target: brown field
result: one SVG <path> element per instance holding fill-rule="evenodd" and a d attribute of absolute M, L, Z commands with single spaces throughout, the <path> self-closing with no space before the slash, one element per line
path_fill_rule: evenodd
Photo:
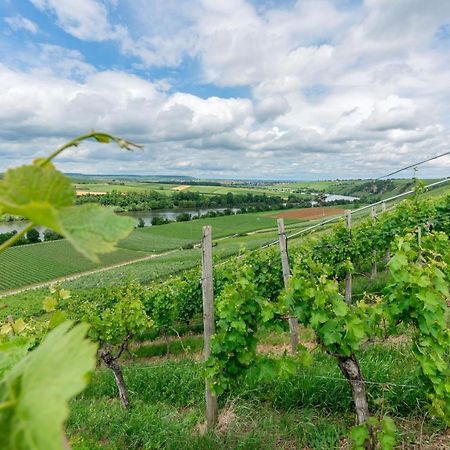
<path fill-rule="evenodd" d="M 191 187 L 188 185 L 178 185 L 180 186 L 173 187 L 172 190 L 180 192 L 178 191 L 181 191 L 185 190 Z"/>
<path fill-rule="evenodd" d="M 309 220 L 341 214 L 342 214 L 346 211 L 344 209 L 336 208 L 312 207 L 314 208 L 307 208 L 290 210 L 282 212 L 272 217 L 279 218 L 285 218 L 302 219 Z"/>

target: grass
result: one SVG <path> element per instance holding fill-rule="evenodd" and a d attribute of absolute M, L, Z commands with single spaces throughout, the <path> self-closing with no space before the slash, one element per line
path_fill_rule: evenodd
<path fill-rule="evenodd" d="M 165 225 L 143 228 L 135 230 L 129 237 L 120 243 L 120 247 L 132 250 L 148 251 L 152 252 L 173 249 L 189 243 L 199 242 L 201 238 L 203 225 L 211 225 L 213 230 L 213 238 L 218 238 L 234 234 L 246 233 L 259 230 L 274 228 L 276 227 L 276 219 L 264 213 L 252 213 L 250 214 L 234 215 L 200 219 L 186 222 L 178 222 Z M 285 221 L 288 225 L 300 222 L 300 220 L 290 219 Z M 271 215 L 276 214 L 276 212 L 271 212 Z"/>
<path fill-rule="evenodd" d="M 135 363 L 124 366 L 124 374 L 129 387 L 133 408 L 128 412 L 123 410 L 119 404 L 113 378 L 109 370 L 101 369 L 96 371 L 87 390 L 73 402 L 68 427 L 68 431 L 74 450 L 89 449 L 221 449 L 264 449 L 285 448 L 331 449 L 339 447 L 347 437 L 354 417 L 351 395 L 347 382 L 343 381 L 333 357 L 317 352 L 311 366 L 300 365 L 293 375 L 267 381 L 246 379 L 235 383 L 232 390 L 218 399 L 222 414 L 217 432 L 203 435 L 198 432 L 198 425 L 204 421 L 204 382 L 200 363 L 187 358 L 176 361 L 168 360 L 155 363 Z M 373 414 L 387 413 L 392 416 L 399 427 L 398 441 L 406 448 L 418 439 L 418 423 L 422 423 L 425 437 L 435 434 L 443 436 L 443 424 L 429 419 L 426 412 L 427 399 L 410 345 L 374 345 L 359 353 L 361 365 L 366 378 L 372 381 L 389 382 L 394 385 L 368 385 L 368 393 Z M 395 385 L 412 385 L 407 387 Z"/>
<path fill-rule="evenodd" d="M 199 248 L 185 250 L 181 250 L 165 255 L 101 272 L 90 274 L 70 281 L 62 282 L 63 287 L 70 290 L 87 289 L 111 285 L 122 282 L 126 279 L 134 279 L 144 284 L 148 284 L 158 279 L 198 266 L 201 261 L 201 253 Z M 48 293 L 48 289 L 42 288 L 0 298 L 0 320 L 10 314 L 16 317 L 29 317 L 41 313 L 42 301 Z M 213 250 L 215 257 L 221 259 L 235 254 L 244 246 L 250 250 L 278 238 L 275 232 L 269 233 L 258 233 L 246 236 L 238 236 L 219 240 Z M 65 241 L 56 241 L 60 244 Z"/>

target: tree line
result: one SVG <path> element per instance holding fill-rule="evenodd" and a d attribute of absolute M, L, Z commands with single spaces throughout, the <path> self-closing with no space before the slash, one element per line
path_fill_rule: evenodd
<path fill-rule="evenodd" d="M 14 243 L 14 246 L 24 245 L 37 243 L 45 241 L 51 241 L 55 240 L 62 239 L 61 235 L 51 230 L 47 229 L 44 232 L 42 240 L 38 229 L 33 228 Z M 14 230 L 10 232 L 0 233 L 0 245 L 7 241 L 18 233 Z"/>
<path fill-rule="evenodd" d="M 198 192 L 178 192 L 171 195 L 166 195 L 156 191 L 126 192 L 113 191 L 108 193 L 98 195 L 92 194 L 82 195 L 77 198 L 77 204 L 92 203 L 98 203 L 105 206 L 115 206 L 117 211 L 139 211 L 161 209 L 206 208 L 240 208 L 244 206 L 249 207 L 265 207 L 262 209 L 255 209 L 259 211 L 273 209 L 282 209 L 288 207 L 310 207 L 314 196 L 299 196 L 291 193 L 286 199 L 279 196 L 271 196 L 264 193 L 260 194 L 247 193 L 245 194 L 233 194 L 231 191 L 224 195 L 204 195 Z M 327 202 L 327 205 L 347 203 L 348 202 L 340 200 L 333 202 Z"/>

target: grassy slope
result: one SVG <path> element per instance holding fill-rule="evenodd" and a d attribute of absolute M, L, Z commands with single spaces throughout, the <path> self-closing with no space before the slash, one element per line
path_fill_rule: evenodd
<path fill-rule="evenodd" d="M 299 365 L 296 374 L 272 380 L 246 380 L 235 384 L 231 392 L 219 398 L 219 408 L 224 414 L 217 433 L 199 435 L 197 426 L 204 421 L 204 383 L 201 365 L 188 356 L 178 361 L 157 359 L 126 365 L 124 372 L 130 390 L 133 407 L 128 413 L 119 404 L 111 371 L 101 369 L 95 373 L 88 389 L 73 402 L 68 428 L 74 450 L 101 449 L 116 450 L 125 448 L 129 450 L 166 448 L 171 449 L 315 449 L 319 450 L 338 448 L 347 438 L 354 419 L 351 396 L 347 382 L 342 377 L 333 358 L 317 350 L 310 366 Z M 443 437 L 445 433 L 440 422 L 429 419 L 426 408 L 427 399 L 409 343 L 398 345 L 372 345 L 359 354 L 362 370 L 368 380 L 381 383 L 388 382 L 395 385 L 367 385 L 372 412 L 391 415 L 400 427 L 399 440 L 403 448 L 408 448 L 421 437 L 425 446 L 431 435 Z"/>
<path fill-rule="evenodd" d="M 245 214 L 183 222 L 134 230 L 130 236 L 119 244 L 119 251 L 103 256 L 100 264 L 95 264 L 79 255 L 66 241 L 58 241 L 26 246 L 15 247 L 0 255 L 0 290 L 7 290 L 42 282 L 69 275 L 143 257 L 150 252 L 158 253 L 179 248 L 186 244 L 190 244 L 200 241 L 203 226 L 207 224 L 212 225 L 215 238 L 236 233 L 243 233 L 266 228 L 274 228 L 276 224 L 276 219 L 259 214 Z M 157 261 L 149 263 L 153 269 L 158 265 Z M 182 256 L 178 267 L 185 262 Z M 286 223 L 297 223 L 291 220 Z"/>
<path fill-rule="evenodd" d="M 276 228 L 276 218 L 267 216 L 267 213 L 253 213 L 247 214 L 200 219 L 187 222 L 180 222 L 159 226 L 151 227 L 135 230 L 130 237 L 120 243 L 120 247 L 132 250 L 155 251 L 162 251 L 178 247 L 186 244 L 200 241 L 203 226 L 207 225 L 211 225 L 213 230 L 213 237 L 218 238 L 232 234 L 245 233 L 263 229 Z M 299 220 L 290 219 L 285 221 L 289 225 L 300 221 Z M 275 211 L 269 214 L 275 214 Z"/>

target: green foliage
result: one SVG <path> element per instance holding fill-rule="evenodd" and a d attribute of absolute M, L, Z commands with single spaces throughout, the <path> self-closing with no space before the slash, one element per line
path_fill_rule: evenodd
<path fill-rule="evenodd" d="M 101 345 L 116 346 L 120 347 L 126 344 L 135 336 L 145 331 L 153 325 L 146 313 L 143 301 L 144 297 L 144 289 L 136 283 L 130 282 L 122 285 L 101 289 L 87 296 L 73 297 L 68 304 L 68 312 L 70 317 L 90 324 L 89 337 Z"/>
<path fill-rule="evenodd" d="M 450 335 L 448 305 L 450 278 L 450 244 L 448 236 L 440 231 L 421 237 L 413 232 L 396 240 L 396 252 L 388 265 L 392 275 L 392 284 L 387 288 L 386 305 L 391 316 L 391 322 L 395 328 L 399 323 L 411 323 L 416 331 L 414 336 L 415 352 L 416 357 L 421 367 L 423 375 L 429 382 L 430 395 L 434 412 L 450 423 Z"/>
<path fill-rule="evenodd" d="M 0 435 L 0 448 L 7 450 L 38 449 L 59 450 L 63 448 L 62 426 L 69 413 L 68 400 L 80 392 L 85 387 L 88 374 L 95 368 L 95 356 L 96 346 L 85 339 L 87 325 L 79 325 L 72 328 L 71 322 L 66 322 L 51 332 L 37 348 L 6 373 L 0 383 L 0 427 L 3 431 Z"/>
<path fill-rule="evenodd" d="M 100 208 L 99 205 L 84 205 L 80 207 L 72 207 L 75 197 L 75 193 L 71 182 L 61 172 L 57 171 L 51 161 L 54 157 L 67 147 L 76 145 L 84 139 L 91 138 L 104 142 L 115 140 L 120 145 L 128 148 L 129 143 L 114 137 L 97 133 L 92 133 L 83 137 L 77 138 L 59 149 L 46 159 L 37 160 L 32 164 L 7 170 L 0 182 L 0 214 L 8 214 L 21 216 L 27 218 L 31 223 L 30 229 L 34 224 L 44 226 L 66 237 L 77 250 L 91 260 L 98 261 L 98 254 L 110 252 L 117 241 L 126 237 L 132 231 L 135 221 L 127 217 L 116 217 L 112 211 Z"/>
<path fill-rule="evenodd" d="M 236 378 L 243 375 L 246 369 L 250 368 L 257 360 L 256 346 L 257 342 L 256 334 L 259 327 L 273 318 L 275 311 L 273 305 L 259 295 L 254 281 L 254 272 L 249 262 L 243 261 L 225 274 L 226 282 L 221 292 L 215 301 L 216 332 L 212 339 L 211 350 L 211 356 L 206 363 L 206 373 L 213 389 L 218 394 L 224 392 Z"/>
<path fill-rule="evenodd" d="M 14 450 L 35 448 L 53 450 L 64 448 L 63 424 L 69 414 L 68 401 L 85 387 L 88 373 L 94 369 L 96 346 L 85 339 L 87 327 L 84 323 L 74 327 L 70 321 L 63 322 L 66 316 L 56 309 L 57 301 L 54 297 L 44 300 L 44 309 L 52 314 L 49 321 L 31 326 L 20 319 L 10 319 L 1 327 L 0 358 L 0 369 L 2 377 L 0 381 L 0 448 Z M 65 236 L 77 250 L 93 261 L 98 261 L 98 254 L 112 250 L 116 242 L 130 232 L 133 226 L 131 219 L 118 218 L 110 211 L 100 211 L 96 205 L 86 205 L 82 208 L 72 207 L 75 195 L 71 183 L 62 173 L 57 171 L 51 161 L 56 156 L 68 147 L 75 146 L 85 139 L 93 138 L 100 142 L 114 141 L 121 147 L 129 149 L 131 143 L 105 134 L 93 132 L 70 141 L 48 157 L 37 160 L 32 164 L 8 170 L 0 181 L 0 215 L 5 213 L 22 216 L 31 222 L 24 229 L 0 245 L 0 253 L 11 246 L 36 225 L 45 226 Z M 25 352 L 49 330 L 51 330 L 38 347 L 30 353 Z M 69 295 L 67 291 L 56 289 L 52 292 L 62 299 L 67 299 Z"/>
<path fill-rule="evenodd" d="M 392 418 L 388 416 L 384 416 L 381 420 L 375 417 L 370 417 L 367 423 L 356 426 L 351 429 L 351 437 L 354 450 L 365 450 L 367 442 L 376 437 L 376 441 L 380 444 L 376 448 L 383 450 L 393 450 L 396 442 L 396 436 L 397 428 Z"/>
<path fill-rule="evenodd" d="M 336 280 L 329 278 L 331 270 L 328 266 L 324 266 L 314 260 L 310 254 L 302 252 L 294 266 L 293 275 L 285 297 L 285 302 L 294 312 L 300 323 L 315 330 L 317 341 L 332 355 L 350 356 L 359 349 L 362 342 L 380 332 L 378 325 L 382 315 L 382 306 L 378 298 L 361 300 L 351 305 L 347 305 L 343 296 L 339 291 L 339 286 Z"/>

